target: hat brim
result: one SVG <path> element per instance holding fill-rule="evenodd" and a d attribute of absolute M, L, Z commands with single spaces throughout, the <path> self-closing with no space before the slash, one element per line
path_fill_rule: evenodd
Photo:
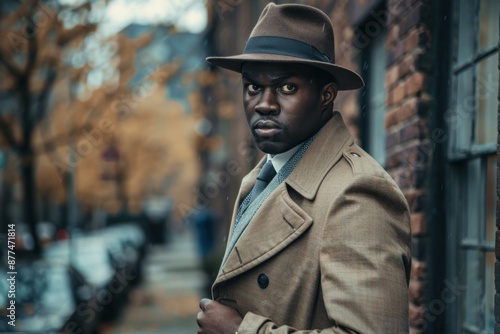
<path fill-rule="evenodd" d="M 300 63 L 316 67 L 325 71 L 332 75 L 334 77 L 338 90 L 352 90 L 362 88 L 364 85 L 363 79 L 355 72 L 347 68 L 338 65 L 320 61 L 310 60 L 285 55 L 273 54 L 254 54 L 243 54 L 234 56 L 222 57 L 207 57 L 206 60 L 210 63 L 216 66 L 241 73 L 242 69 L 242 64 L 245 62 L 273 62 Z"/>

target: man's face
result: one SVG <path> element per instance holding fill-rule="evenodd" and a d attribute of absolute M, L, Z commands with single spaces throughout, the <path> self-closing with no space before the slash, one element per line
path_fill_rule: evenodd
<path fill-rule="evenodd" d="M 313 76 L 318 71 L 312 71 L 310 66 L 297 64 L 248 62 L 244 64 L 242 70 L 244 109 L 249 126 L 259 149 L 266 153 L 277 154 L 285 152 L 314 135 L 319 130 L 329 117 L 324 114 L 335 97 L 336 93 L 335 88 L 330 88 L 334 92 L 325 95 L 324 89 L 317 86 L 318 79 Z"/>

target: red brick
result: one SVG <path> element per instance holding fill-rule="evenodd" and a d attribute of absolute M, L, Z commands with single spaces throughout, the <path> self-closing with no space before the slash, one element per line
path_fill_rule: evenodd
<path fill-rule="evenodd" d="M 397 123 L 401 123 L 416 115 L 418 110 L 418 104 L 419 100 L 415 97 L 411 97 L 403 103 L 403 104 L 397 111 L 397 115 L 396 119 Z"/>
<path fill-rule="evenodd" d="M 421 167 L 417 168 L 413 168 L 404 168 L 399 174 L 398 181 L 397 183 L 400 188 L 406 190 L 411 189 L 422 188 L 424 185 L 425 177 L 426 173 L 426 169 Z"/>
<path fill-rule="evenodd" d="M 424 322 L 424 318 L 425 310 L 423 307 L 415 306 L 410 304 L 409 309 L 409 322 L 410 326 L 415 327 L 422 326 Z"/>
<path fill-rule="evenodd" d="M 386 104 L 386 105 L 388 108 L 392 107 L 394 103 L 393 102 L 393 94 L 392 90 L 393 89 L 387 90 L 386 101 L 385 100 Z"/>
<path fill-rule="evenodd" d="M 411 212 L 420 212 L 423 208 L 424 206 L 425 194 L 423 190 L 409 190 L 404 192 L 405 197 L 408 203 Z"/>
<path fill-rule="evenodd" d="M 399 39 L 399 26 L 397 25 L 392 25 L 387 35 L 386 40 L 386 49 L 388 49 L 392 48 L 394 43 Z"/>
<path fill-rule="evenodd" d="M 411 222 L 412 236 L 421 236 L 427 234 L 428 228 L 425 215 L 422 213 L 412 213 L 411 216 Z"/>
<path fill-rule="evenodd" d="M 389 133 L 387 134 L 386 139 L 386 149 L 390 149 L 398 145 L 399 143 L 399 138 L 400 134 L 399 131 L 395 131 L 397 132 Z"/>
<path fill-rule="evenodd" d="M 402 61 L 399 66 L 399 69 L 400 77 L 404 77 L 408 75 L 409 73 L 414 72 L 416 68 L 415 64 L 416 60 L 416 55 L 412 54 L 405 57 Z"/>
<path fill-rule="evenodd" d="M 415 139 L 422 139 L 426 133 L 427 131 L 426 132 L 425 120 L 419 119 L 421 120 L 416 120 L 402 128 L 400 131 L 400 142 L 403 143 Z"/>
<path fill-rule="evenodd" d="M 407 53 L 413 51 L 419 44 L 420 29 L 415 29 L 411 31 L 410 31 L 408 35 L 405 37 L 403 42 L 404 44 L 404 49 L 405 53 Z"/>
<path fill-rule="evenodd" d="M 415 183 L 414 178 L 415 180 L 414 169 L 412 168 L 404 168 L 399 175 L 398 183 L 397 183 L 400 189 L 410 189 L 415 188 L 414 185 Z"/>
<path fill-rule="evenodd" d="M 403 45 L 401 41 L 396 41 L 396 42 L 393 47 L 388 50 L 387 51 L 386 55 L 387 55 L 386 61 L 387 65 L 391 65 L 396 63 L 400 61 L 402 58 L 404 54 L 404 49 Z"/>
<path fill-rule="evenodd" d="M 395 105 L 397 104 L 404 99 L 405 95 L 405 83 L 400 83 L 392 90 L 393 96 L 393 97 L 392 103 Z"/>
<path fill-rule="evenodd" d="M 415 95 L 423 90 L 425 79 L 425 75 L 421 72 L 417 72 L 413 74 L 407 79 L 406 92 L 406 96 L 411 96 Z"/>
<path fill-rule="evenodd" d="M 399 23 L 404 15 L 407 11 L 408 7 L 408 5 L 406 1 L 396 0 L 390 0 L 392 1 L 388 1 L 387 7 L 390 13 L 388 21 L 389 25 L 392 25 L 396 23 Z"/>
<path fill-rule="evenodd" d="M 399 69 L 397 65 L 393 65 L 387 70 L 386 75 L 386 85 L 387 89 L 389 89 L 393 87 L 394 83 L 395 83 L 398 81 L 399 77 Z"/>
<path fill-rule="evenodd" d="M 386 156 L 386 168 L 389 169 L 398 167 L 401 163 L 401 162 L 400 158 L 401 154 L 400 152 L 395 152 L 397 153 L 391 154 Z"/>
<path fill-rule="evenodd" d="M 417 25 L 422 19 L 422 10 L 420 2 L 418 2 L 416 6 L 412 6 L 412 10 L 406 15 L 405 14 L 402 18 L 400 25 L 400 34 L 403 35 L 407 34 L 409 30 Z"/>
<path fill-rule="evenodd" d="M 425 296 L 425 287 L 423 283 L 421 282 L 411 282 L 409 285 L 409 301 L 415 305 L 419 305 L 423 303 Z"/>
<path fill-rule="evenodd" d="M 422 261 L 412 260 L 411 271 L 411 272 L 410 276 L 411 280 L 417 280 L 421 281 L 425 280 L 426 276 L 427 267 L 426 263 Z"/>
<path fill-rule="evenodd" d="M 414 327 L 410 327 L 410 329 L 409 334 L 421 334 L 422 332 L 422 330 Z"/>
<path fill-rule="evenodd" d="M 386 129 L 387 129 L 397 124 L 398 122 L 398 117 L 397 119 L 398 112 L 398 108 L 395 109 L 386 113 L 384 120 L 384 125 Z"/>

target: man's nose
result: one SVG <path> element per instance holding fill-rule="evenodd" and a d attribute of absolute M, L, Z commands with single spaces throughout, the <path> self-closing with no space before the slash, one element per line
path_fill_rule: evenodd
<path fill-rule="evenodd" d="M 270 88 L 266 88 L 263 92 L 261 96 L 261 98 L 257 105 L 255 107 L 255 111 L 260 114 L 273 114 L 278 112 L 279 108 L 276 98 L 276 92 L 275 92 Z"/>

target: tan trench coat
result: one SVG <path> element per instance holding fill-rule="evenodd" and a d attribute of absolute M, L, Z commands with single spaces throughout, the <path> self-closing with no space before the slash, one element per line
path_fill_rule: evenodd
<path fill-rule="evenodd" d="M 244 318 L 237 333 L 357 333 L 400 334 L 408 332 L 408 285 L 411 259 L 409 210 L 404 196 L 389 175 L 365 152 L 355 144 L 338 112 L 334 117 L 325 125 L 293 172 L 265 201 L 237 242 L 213 285 L 213 299 L 236 308 Z M 243 179 L 234 212 L 252 188 L 264 160 Z"/>

